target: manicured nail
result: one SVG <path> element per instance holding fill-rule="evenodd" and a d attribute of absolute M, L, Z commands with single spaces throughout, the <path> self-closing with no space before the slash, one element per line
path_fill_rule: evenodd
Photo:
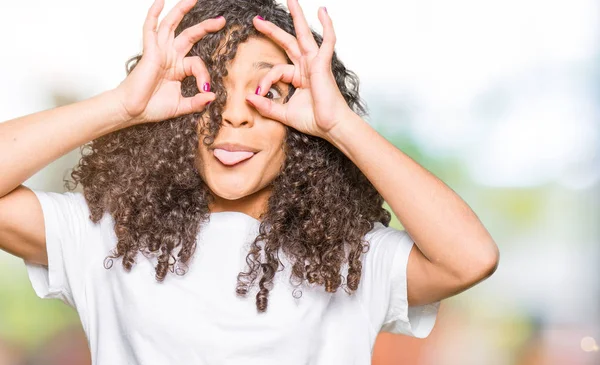
<path fill-rule="evenodd" d="M 205 105 L 206 106 L 208 106 L 211 102 L 212 101 L 208 101 Z"/>
<path fill-rule="evenodd" d="M 264 21 L 265 20 L 262 16 L 258 15 L 257 14 L 257 18 Z"/>
<path fill-rule="evenodd" d="M 256 95 L 259 95 L 261 91 L 261 87 L 259 86 L 258 86 L 255 92 Z"/>
<path fill-rule="evenodd" d="M 224 17 L 221 15 L 222 16 L 218 16 L 213 19 L 219 19 Z"/>
<path fill-rule="evenodd" d="M 327 10 L 326 6 L 325 8 L 324 6 L 323 8 L 326 13 L 328 13 Z"/>
<path fill-rule="evenodd" d="M 210 91 L 210 85 L 207 81 L 206 83 L 204 83 L 203 87 L 203 91 L 208 92 Z"/>

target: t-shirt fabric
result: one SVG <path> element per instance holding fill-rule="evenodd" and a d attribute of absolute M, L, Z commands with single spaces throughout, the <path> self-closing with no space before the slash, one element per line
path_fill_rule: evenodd
<path fill-rule="evenodd" d="M 291 266 L 283 254 L 279 256 L 285 268 L 275 276 L 266 312 L 258 313 L 255 302 L 256 286 L 243 298 L 235 293 L 238 273 L 247 269 L 245 260 L 250 244 L 257 235 L 260 222 L 249 215 L 233 211 L 210 213 L 210 220 L 201 226 L 197 246 L 186 273 L 182 275 L 169 274 L 161 284 L 155 280 L 156 257 L 139 254 L 130 273 L 124 270 L 120 258 L 115 259 L 111 268 L 105 268 L 105 260 L 116 246 L 117 240 L 113 229 L 114 221 L 107 212 L 96 225 L 89 218 L 89 209 L 83 195 L 77 192 L 56 193 L 34 190 L 43 210 L 48 258 L 48 267 L 24 261 L 35 294 L 41 298 L 57 298 L 76 309 L 87 337 L 94 365 L 130 364 L 135 365 L 184 364 L 239 365 L 329 365 L 370 364 L 374 343 L 378 332 L 384 331 L 422 338 L 427 337 L 434 326 L 440 302 L 419 306 L 408 306 L 406 272 L 408 257 L 414 243 L 406 231 L 384 226 L 378 222 L 365 236 L 371 247 L 362 257 L 363 267 L 358 291 L 349 296 L 341 287 L 334 293 L 327 293 L 321 285 L 304 283 L 300 290 L 289 282 Z"/>

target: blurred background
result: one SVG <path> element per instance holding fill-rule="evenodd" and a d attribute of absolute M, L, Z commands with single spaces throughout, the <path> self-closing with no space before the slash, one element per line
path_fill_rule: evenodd
<path fill-rule="evenodd" d="M 333 20 L 338 40 L 336 49 L 343 62 L 361 78 L 362 94 L 370 109 L 369 123 L 389 140 L 445 182 L 472 207 L 501 248 L 500 266 L 494 275 L 477 286 L 442 303 L 435 327 L 428 339 L 418 339 L 384 333 L 379 335 L 372 360 L 374 365 L 501 365 L 600 364 L 600 216 L 600 2 L 593 0 L 454 0 L 404 0 L 396 1 L 304 0 L 300 1 L 313 28 L 322 32 L 316 14 L 319 6 L 326 5 Z M 141 50 L 141 27 L 152 0 L 91 2 L 86 0 L 24 1 L 8 0 L 0 2 L 0 34 L 3 54 L 0 58 L 0 121 L 81 100 L 117 86 L 125 76 L 125 61 Z M 57 300 L 38 300 L 32 289 L 22 260 L 0 251 L 0 365 L 35 364 L 90 364 L 87 344 L 75 311 Z M 77 149 L 40 171 L 24 184 L 32 188 L 62 192 L 65 173 L 80 158 Z M 176 2 L 167 1 L 163 16 Z M 393 227 L 403 227 L 394 219 Z"/>

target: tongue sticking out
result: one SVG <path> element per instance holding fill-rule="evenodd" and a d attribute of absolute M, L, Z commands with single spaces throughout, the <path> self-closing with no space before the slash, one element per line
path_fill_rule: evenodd
<path fill-rule="evenodd" d="M 253 152 L 245 151 L 240 151 L 232 152 L 222 149 L 215 148 L 214 151 L 214 156 L 220 160 L 223 164 L 228 165 L 232 165 L 236 164 L 253 156 L 254 154 Z"/>

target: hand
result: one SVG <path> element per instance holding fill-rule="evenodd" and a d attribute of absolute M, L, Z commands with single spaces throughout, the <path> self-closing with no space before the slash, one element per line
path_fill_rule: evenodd
<path fill-rule="evenodd" d="M 332 60 L 336 39 L 331 19 L 325 8 L 319 9 L 318 17 L 323 27 L 323 41 L 320 48 L 316 42 L 307 23 L 301 8 L 297 0 L 288 0 L 287 4 L 293 19 L 297 38 L 270 22 L 255 17 L 253 22 L 256 29 L 268 37 L 285 50 L 293 64 L 279 64 L 274 66 L 259 82 L 260 91 L 259 95 L 249 94 L 246 100 L 255 107 L 260 114 L 268 118 L 279 121 L 304 133 L 325 138 L 335 126 L 339 124 L 346 116 L 353 112 L 347 104 L 336 83 L 331 67 Z M 296 89 L 293 95 L 286 104 L 277 103 L 263 96 L 270 89 L 271 85 L 280 81 L 292 84 Z"/>
<path fill-rule="evenodd" d="M 220 30 L 226 23 L 223 17 L 206 20 L 185 30 L 175 39 L 174 31 L 185 15 L 194 7 L 196 0 L 181 0 L 162 21 L 157 30 L 158 17 L 164 7 L 164 0 L 155 0 L 148 12 L 143 28 L 143 55 L 135 67 L 128 76 L 115 90 L 119 96 L 125 114 L 134 124 L 161 121 L 182 115 L 202 111 L 210 101 L 215 100 L 215 94 L 210 91 L 210 77 L 205 65 L 200 57 L 186 57 L 192 46 L 208 33 Z M 189 76 L 195 76 L 200 93 L 192 97 L 183 97 L 181 93 L 181 81 Z"/>

